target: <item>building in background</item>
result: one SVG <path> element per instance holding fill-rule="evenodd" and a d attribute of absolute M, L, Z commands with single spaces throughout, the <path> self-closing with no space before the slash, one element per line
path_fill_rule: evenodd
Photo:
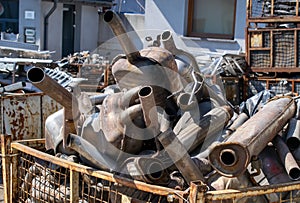
<path fill-rule="evenodd" d="M 102 20 L 104 11 L 111 8 L 119 13 L 128 31 L 153 30 L 172 30 L 178 37 L 175 38 L 176 43 L 187 49 L 197 57 L 205 53 L 217 53 L 232 52 L 236 53 L 245 51 L 245 36 L 244 32 L 246 24 L 246 2 L 241 0 L 212 0 L 208 1 L 202 0 L 21 0 L 2 0 L 0 7 L 0 21 L 1 37 L 0 46 L 6 45 L 8 40 L 19 42 L 17 46 L 34 49 L 54 51 L 53 58 L 58 59 L 78 51 L 92 51 L 108 40 L 114 37 L 108 26 Z M 138 43 L 139 46 L 145 46 L 144 39 L 141 39 Z"/>

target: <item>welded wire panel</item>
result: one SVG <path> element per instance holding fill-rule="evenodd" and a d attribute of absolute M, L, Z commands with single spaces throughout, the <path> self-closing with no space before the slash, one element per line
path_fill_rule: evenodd
<path fill-rule="evenodd" d="M 280 31 L 278 32 L 274 32 L 273 35 L 273 40 L 274 66 L 277 67 L 291 67 L 295 66 L 295 56 L 294 35 L 294 31 Z"/>
<path fill-rule="evenodd" d="M 52 164 L 23 153 L 22 152 L 19 161 L 18 187 L 19 189 L 18 202 L 70 202 L 69 171 L 66 169 Z"/>
<path fill-rule="evenodd" d="M 250 2 L 251 7 L 250 18 L 273 17 L 272 16 L 288 17 L 292 17 L 297 16 L 297 11 L 298 7 L 297 4 L 297 0 L 274 0 L 274 3 L 272 3 L 272 0 L 251 0 Z"/>
<path fill-rule="evenodd" d="M 265 50 L 254 50 L 250 52 L 250 66 L 253 67 L 270 67 L 271 65 L 271 59 L 270 52 Z"/>
<path fill-rule="evenodd" d="M 44 145 L 34 145 L 34 149 L 18 143 L 14 146 L 21 147 L 17 150 L 18 158 L 17 169 L 12 169 L 17 172 L 17 183 L 18 187 L 13 189 L 12 193 L 16 194 L 16 202 L 22 202 L 26 203 L 33 202 L 62 202 L 79 202 L 83 203 L 92 202 L 110 203 L 137 202 L 184 202 L 187 197 L 187 193 L 182 191 L 178 191 L 167 188 L 135 182 L 131 179 L 127 179 L 119 175 L 115 175 L 106 172 L 104 176 L 101 171 L 88 167 L 70 162 L 71 158 L 75 161 L 74 155 L 69 156 L 57 153 L 55 157 L 45 152 Z M 22 141 L 31 144 L 30 141 Z M 38 151 L 33 150 L 38 147 Z M 57 159 L 61 160 L 58 163 Z M 70 163 L 69 166 L 66 162 Z"/>

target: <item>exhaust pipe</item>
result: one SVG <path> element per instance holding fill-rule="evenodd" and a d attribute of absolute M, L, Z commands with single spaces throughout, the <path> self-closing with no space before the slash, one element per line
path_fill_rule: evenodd
<path fill-rule="evenodd" d="M 253 156 L 256 156 L 264 149 L 268 142 L 272 141 L 273 139 L 284 126 L 294 115 L 296 107 L 294 100 L 290 98 L 280 98 L 276 100 L 272 100 L 268 103 L 259 111 L 255 115 L 250 118 L 241 126 L 224 142 L 219 144 L 212 149 L 208 157 L 214 168 L 216 170 L 221 174 L 225 176 L 232 177 L 238 176 L 245 171 Z"/>
<path fill-rule="evenodd" d="M 106 11 L 104 15 L 104 21 L 109 24 L 110 27 L 116 37 L 117 37 L 120 44 L 122 48 L 125 53 L 127 60 L 132 64 L 133 64 L 141 57 L 139 52 L 136 48 L 127 34 L 123 24 L 122 23 L 122 22 L 118 15 L 115 14 L 115 12 L 108 10 L 110 11 Z"/>
<path fill-rule="evenodd" d="M 272 141 L 274 145 L 277 150 L 277 152 L 282 163 L 285 167 L 285 169 L 287 173 L 292 180 L 299 180 L 300 176 L 300 168 L 285 142 L 283 140 L 281 136 L 277 135 Z"/>
<path fill-rule="evenodd" d="M 287 145 L 288 146 L 290 150 L 294 150 L 298 148 L 300 144 L 300 120 L 296 119 L 297 118 L 292 118 L 291 120 L 290 118 L 288 130 L 286 137 L 286 141 Z"/>
<path fill-rule="evenodd" d="M 66 147 L 66 138 L 69 133 L 77 134 L 76 133 L 77 119 L 78 121 L 80 114 L 79 112 L 77 100 L 74 98 L 73 100 L 73 95 L 54 80 L 47 75 L 42 69 L 37 67 L 32 67 L 27 73 L 27 77 L 30 82 L 46 94 L 59 103 L 64 107 L 64 116 L 63 139 L 63 147 Z"/>
<path fill-rule="evenodd" d="M 163 146 L 166 151 L 186 181 L 189 186 L 192 181 L 200 181 L 204 182 L 204 178 L 203 175 L 199 169 L 189 155 L 185 148 L 180 141 L 176 136 L 172 130 L 168 130 L 158 135 L 158 139 Z"/>

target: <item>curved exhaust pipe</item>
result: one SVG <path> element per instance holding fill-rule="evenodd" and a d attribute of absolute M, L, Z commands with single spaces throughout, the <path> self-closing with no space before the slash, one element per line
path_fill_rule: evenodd
<path fill-rule="evenodd" d="M 53 79 L 46 74 L 45 73 L 42 68 L 34 67 L 27 71 L 27 79 L 35 86 L 50 97 L 59 103 L 64 107 L 64 125 L 63 131 L 64 129 L 63 136 L 63 146 L 66 147 L 66 138 L 69 133 L 77 134 L 76 133 L 77 129 L 76 131 L 77 121 L 78 119 L 80 114 L 79 113 L 77 100 L 74 98 L 73 100 L 73 95 Z"/>
<path fill-rule="evenodd" d="M 116 13 L 110 10 L 108 11 L 106 11 L 104 15 L 104 21 L 109 24 L 110 27 L 114 34 L 118 39 L 127 58 L 130 63 L 133 64 L 137 59 L 141 57 L 139 52 L 127 34 L 123 24 L 120 22 L 122 22 L 118 15 L 116 15 Z"/>

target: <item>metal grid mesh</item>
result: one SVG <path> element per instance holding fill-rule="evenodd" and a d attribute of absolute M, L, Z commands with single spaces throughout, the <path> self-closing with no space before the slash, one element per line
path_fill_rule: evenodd
<path fill-rule="evenodd" d="M 287 17 L 291 17 L 296 16 L 296 11 L 297 7 L 296 4 L 296 0 L 276 0 L 274 1 L 274 5 L 272 8 L 271 0 L 252 0 L 251 2 L 252 4 L 250 16 L 252 18 L 265 17 L 276 16 Z M 273 11 L 273 16 L 272 14 Z"/>
<path fill-rule="evenodd" d="M 250 66 L 255 67 L 270 67 L 270 53 L 269 51 L 261 50 L 250 51 Z"/>
<path fill-rule="evenodd" d="M 295 65 L 295 60 L 294 56 L 295 52 L 294 41 L 294 32 L 292 31 L 283 31 L 281 32 L 275 32 L 273 35 L 274 39 L 273 40 L 273 44 L 274 52 L 273 50 L 274 56 L 274 66 L 277 67 L 291 67 Z"/>
<path fill-rule="evenodd" d="M 66 168 L 48 161 L 38 158 L 39 156 L 34 156 L 22 151 L 18 151 L 18 169 L 17 182 L 18 188 L 16 202 L 22 202 L 26 203 L 31 202 L 58 202 L 62 203 L 67 202 L 71 202 L 72 198 L 70 196 L 72 191 L 71 182 L 75 178 L 71 175 L 71 169 Z M 145 191 L 141 189 L 127 187 L 119 183 L 111 181 L 110 180 L 91 175 L 82 169 L 78 168 L 76 170 L 83 172 L 77 172 L 79 178 L 75 187 L 78 189 L 79 202 L 83 203 L 94 202 L 112 203 L 123 202 L 158 202 L 156 203 L 167 202 L 171 198 L 173 202 L 183 202 L 183 197 L 179 194 L 173 195 L 169 193 L 166 196 L 159 193 Z M 41 148 L 39 154 L 45 154 Z"/>

